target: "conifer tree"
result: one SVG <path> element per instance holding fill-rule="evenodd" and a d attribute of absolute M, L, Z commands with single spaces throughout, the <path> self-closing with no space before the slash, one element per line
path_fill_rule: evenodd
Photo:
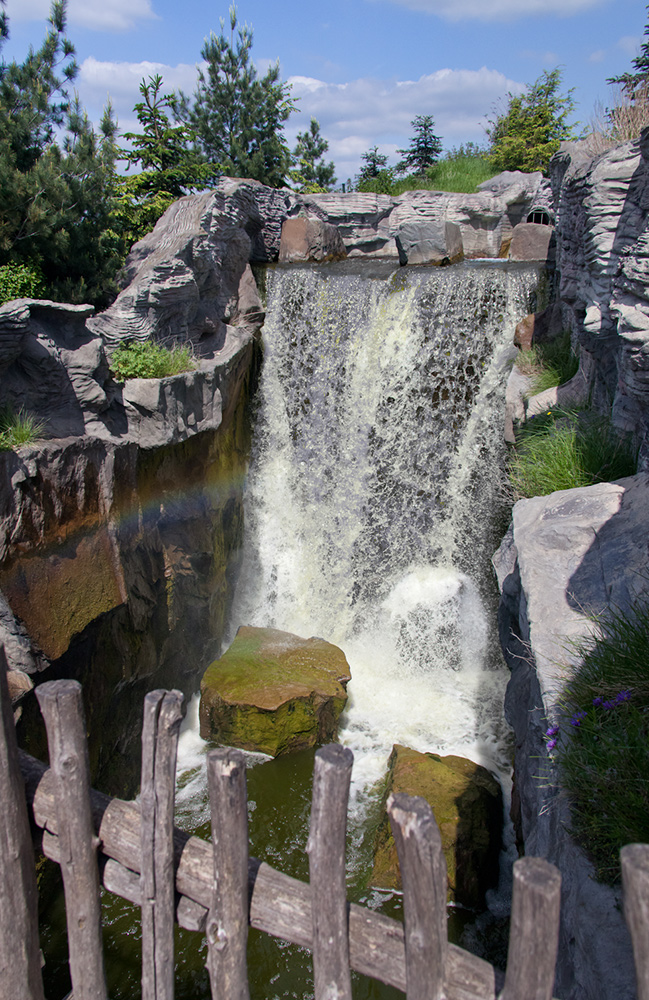
<path fill-rule="evenodd" d="M 273 187 L 283 186 L 291 163 L 291 155 L 283 134 L 283 125 L 296 106 L 290 97 L 290 86 L 281 82 L 279 64 L 272 65 L 260 79 L 251 60 L 252 30 L 248 25 L 238 26 L 236 6 L 232 5 L 229 12 L 230 38 L 224 36 L 225 22 L 221 19 L 221 30 L 218 37 L 213 31 L 205 41 L 201 54 L 207 66 L 205 71 L 201 70 L 193 101 L 181 92 L 175 99 L 174 108 L 177 118 L 192 127 L 197 134 L 199 147 L 206 159 L 226 175 L 253 178 Z"/>
<path fill-rule="evenodd" d="M 0 264 L 27 264 L 43 276 L 48 297 L 105 304 L 112 292 L 114 275 L 119 263 L 109 232 L 108 219 L 114 169 L 116 125 L 109 110 L 104 116 L 99 136 L 95 133 L 76 97 L 70 98 L 69 88 L 77 73 L 73 46 L 65 36 L 66 16 L 65 0 L 55 0 L 52 5 L 47 35 L 39 50 L 30 50 L 24 62 L 0 62 Z M 0 39 L 8 37 L 6 17 L 0 27 Z"/>
<path fill-rule="evenodd" d="M 119 150 L 119 158 L 127 161 L 129 167 L 141 167 L 140 171 L 127 177 L 115 177 L 116 196 L 112 216 L 112 224 L 121 243 L 121 250 L 124 255 L 135 242 L 151 231 L 160 217 L 173 202 L 184 195 L 213 186 L 218 177 L 218 168 L 206 162 L 196 148 L 196 133 L 186 124 L 172 125 L 167 112 L 172 106 L 174 96 L 162 93 L 162 77 L 157 74 L 141 81 L 139 89 L 143 99 L 135 105 L 134 109 L 142 129 L 141 133 L 124 133 L 123 137 L 131 142 L 131 148 Z"/>
<path fill-rule="evenodd" d="M 317 119 L 311 118 L 309 130 L 303 133 L 297 133 L 297 142 L 293 152 L 294 169 L 290 172 L 291 180 L 298 185 L 298 190 L 302 192 L 314 193 L 329 191 L 335 182 L 335 166 L 333 162 L 325 163 L 322 158 L 329 148 L 328 142 L 322 137 Z"/>
<path fill-rule="evenodd" d="M 414 135 L 406 149 L 400 149 L 396 151 L 404 157 L 397 165 L 396 172 L 401 173 L 410 172 L 416 175 L 424 175 L 427 169 L 436 162 L 442 150 L 442 139 L 434 134 L 435 125 L 433 115 L 418 115 L 412 120 L 411 125 L 414 131 Z"/>
<path fill-rule="evenodd" d="M 619 84 L 627 97 L 633 100 L 638 92 L 642 90 L 646 98 L 649 87 L 649 38 L 641 46 L 640 54 L 631 61 L 636 73 L 625 73 L 619 76 L 606 80 L 610 84 Z M 644 29 L 644 35 L 649 36 L 649 19 Z M 646 10 L 649 14 L 649 4 Z"/>

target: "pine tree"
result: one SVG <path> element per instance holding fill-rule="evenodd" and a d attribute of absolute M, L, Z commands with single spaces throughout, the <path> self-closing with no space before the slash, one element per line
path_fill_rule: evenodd
<path fill-rule="evenodd" d="M 434 134 L 435 125 L 433 115 L 418 115 L 412 120 L 411 125 L 414 131 L 414 136 L 406 149 L 400 149 L 396 151 L 404 157 L 397 165 L 396 169 L 397 173 L 411 172 L 416 175 L 423 175 L 437 160 L 442 150 L 442 139 Z"/>
<path fill-rule="evenodd" d="M 626 73 L 614 78 L 607 79 L 608 84 L 619 84 L 627 97 L 633 100 L 640 91 L 644 92 L 645 99 L 649 88 L 649 39 L 641 45 L 640 54 L 631 61 L 636 73 Z M 644 35 L 649 37 L 649 19 L 644 29 Z M 649 14 L 649 4 L 646 10 Z"/>
<path fill-rule="evenodd" d="M 207 65 L 206 71 L 201 70 L 193 102 L 181 92 L 174 100 L 174 110 L 178 119 L 191 126 L 198 136 L 198 144 L 206 159 L 227 175 L 253 178 L 273 187 L 284 185 L 290 165 L 291 155 L 283 134 L 283 125 L 296 106 L 290 97 L 290 86 L 281 82 L 279 64 L 272 65 L 260 79 L 250 57 L 253 38 L 252 29 L 248 26 L 238 27 L 236 6 L 232 5 L 229 12 L 230 38 L 224 36 L 225 23 L 221 19 L 221 33 L 217 36 L 213 31 L 205 41 L 201 54 Z"/>
<path fill-rule="evenodd" d="M 314 193 L 329 191 L 335 182 L 335 166 L 333 162 L 325 163 L 322 158 L 329 148 L 328 142 L 322 137 L 317 119 L 311 118 L 309 130 L 303 133 L 298 133 L 296 146 L 293 152 L 294 169 L 290 173 L 291 180 L 297 185 L 300 192 Z"/>
<path fill-rule="evenodd" d="M 490 140 L 489 157 L 496 170 L 546 171 L 550 157 L 558 150 L 561 141 L 577 138 L 573 125 L 567 121 L 574 108 L 572 89 L 562 96 L 559 91 L 561 83 L 561 72 L 558 68 L 550 72 L 546 71 L 521 95 L 508 94 L 507 110 L 490 120 L 490 128 L 485 129 Z"/>
<path fill-rule="evenodd" d="M 140 83 L 140 90 L 143 100 L 135 105 L 134 109 L 143 131 L 139 133 L 125 133 L 123 137 L 131 142 L 131 149 L 119 149 L 119 158 L 127 161 L 129 167 L 134 166 L 142 168 L 139 173 L 115 179 L 116 197 L 112 213 L 112 225 L 120 244 L 122 254 L 126 253 L 135 242 L 151 231 L 160 217 L 174 201 L 186 194 L 213 186 L 218 177 L 218 168 L 206 161 L 196 149 L 196 133 L 186 124 L 172 125 L 166 112 L 173 106 L 173 95 L 162 95 L 162 77 L 157 74 Z"/>
<path fill-rule="evenodd" d="M 24 62 L 0 63 L 0 264 L 27 264 L 43 276 L 48 297 L 105 304 L 112 293 L 114 275 L 119 263 L 107 229 L 115 159 L 115 124 L 109 111 L 104 118 L 100 135 L 96 135 L 77 99 L 70 99 L 69 88 L 77 73 L 73 46 L 65 36 L 66 16 L 65 0 L 56 0 L 52 5 L 47 36 L 39 49 L 30 51 Z M 6 18 L 0 26 L 0 39 L 8 36 Z"/>
<path fill-rule="evenodd" d="M 373 146 L 368 152 L 361 154 L 361 158 L 364 162 L 359 173 L 358 178 L 359 183 L 377 178 L 381 172 L 386 168 L 388 157 L 386 155 L 378 153 L 378 146 Z"/>

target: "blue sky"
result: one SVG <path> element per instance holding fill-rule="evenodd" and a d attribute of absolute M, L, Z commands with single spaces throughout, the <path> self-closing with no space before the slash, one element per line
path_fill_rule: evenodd
<path fill-rule="evenodd" d="M 253 59 L 262 73 L 270 62 L 279 59 L 283 79 L 291 83 L 301 111 L 290 118 L 285 132 L 292 148 L 297 132 L 308 127 L 311 116 L 318 118 L 341 182 L 358 172 L 361 154 L 375 144 L 395 162 L 397 148 L 407 144 L 413 116 L 432 113 L 446 149 L 467 141 L 483 142 L 485 117 L 509 91 L 519 92 L 545 69 L 563 67 L 564 88 L 574 88 L 578 119 L 587 126 L 596 101 L 611 101 L 607 78 L 628 70 L 642 43 L 647 10 L 638 0 L 328 0 L 327 4 L 293 0 L 239 0 L 238 17 L 254 29 Z M 142 77 L 159 71 L 167 89 L 193 90 L 203 40 L 228 12 L 228 4 L 186 0 L 68 0 L 68 34 L 75 45 L 81 70 L 75 85 L 91 117 L 96 121 L 109 94 L 123 131 L 138 130 L 132 109 Z M 4 59 L 22 58 L 30 45 L 39 46 L 45 32 L 49 0 L 6 0 L 11 36 L 3 51 Z"/>

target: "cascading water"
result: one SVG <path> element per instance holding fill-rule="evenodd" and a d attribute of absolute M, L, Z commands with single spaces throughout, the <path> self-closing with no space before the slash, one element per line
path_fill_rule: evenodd
<path fill-rule="evenodd" d="M 263 371 L 257 397 L 252 456 L 245 500 L 246 538 L 243 565 L 232 610 L 229 643 L 240 624 L 269 625 L 304 636 L 319 635 L 344 649 L 353 674 L 339 739 L 355 751 L 351 803 L 350 878 L 362 887 L 368 871 L 362 823 L 376 807 L 376 782 L 383 777 L 392 745 L 399 742 L 417 750 L 467 755 L 507 779 L 510 755 L 503 708 L 506 673 L 496 649 L 493 581 L 489 561 L 500 525 L 493 522 L 502 482 L 504 391 L 515 323 L 532 307 L 539 276 L 536 268 L 491 261 L 446 268 L 409 268 L 349 262 L 338 265 L 268 269 Z M 249 774 L 252 851 L 290 874 L 308 879 L 304 853 L 311 761 L 297 755 L 253 767 Z M 203 741 L 196 735 L 196 703 L 179 748 L 179 821 L 195 830 L 208 820 Z M 304 982 L 283 961 L 278 950 L 269 958 L 265 938 L 253 960 L 276 974 L 260 976 L 260 996 L 306 996 Z M 288 822 L 286 800 L 269 805 L 269 785 L 283 782 L 287 799 L 299 801 Z M 379 905 L 376 897 L 363 895 L 366 904 Z"/>

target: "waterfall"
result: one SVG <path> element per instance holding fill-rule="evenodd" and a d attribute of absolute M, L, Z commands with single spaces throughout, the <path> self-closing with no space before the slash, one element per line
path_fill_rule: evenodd
<path fill-rule="evenodd" d="M 263 371 L 256 406 L 252 456 L 245 503 L 246 535 L 244 558 L 231 618 L 230 641 L 240 624 L 269 625 L 307 637 L 316 634 L 342 647 L 353 672 L 339 739 L 355 750 L 352 808 L 362 812 L 365 790 L 382 777 L 393 742 L 419 749 L 468 756 L 504 775 L 510 766 L 502 707 L 506 677 L 490 638 L 488 598 L 491 575 L 489 557 L 494 547 L 493 510 L 501 487 L 503 398 L 515 322 L 527 312 L 539 278 L 535 267 L 477 261 L 444 269 L 345 264 L 268 269 Z M 187 767 L 195 763 L 196 738 L 187 735 Z"/>

